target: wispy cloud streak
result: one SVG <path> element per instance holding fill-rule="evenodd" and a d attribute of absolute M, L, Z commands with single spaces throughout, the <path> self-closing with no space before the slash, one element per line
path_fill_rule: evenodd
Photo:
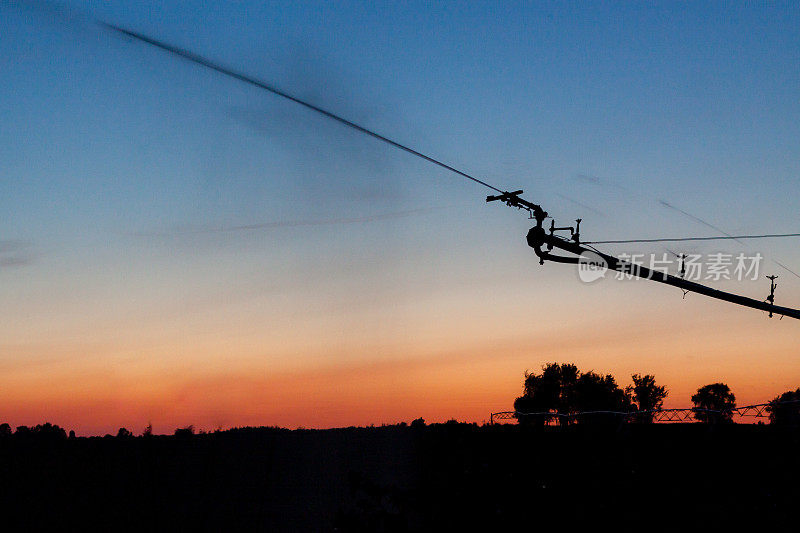
<path fill-rule="evenodd" d="M 602 217 L 608 216 L 603 212 L 597 209 L 583 203 L 570 197 L 560 193 L 556 193 L 556 197 L 557 196 L 588 211 Z"/>
<path fill-rule="evenodd" d="M 33 261 L 34 257 L 31 244 L 26 242 L 11 240 L 0 240 L 0 268 L 23 266 L 29 264 Z"/>
<path fill-rule="evenodd" d="M 385 213 L 359 217 L 347 217 L 319 219 L 276 221 L 239 225 L 222 226 L 209 228 L 200 228 L 168 232 L 134 233 L 138 236 L 158 236 L 191 235 L 222 233 L 290 228 L 335 225 L 358 224 L 405 218 L 420 215 L 424 215 L 445 209 L 448 207 L 433 207 Z"/>

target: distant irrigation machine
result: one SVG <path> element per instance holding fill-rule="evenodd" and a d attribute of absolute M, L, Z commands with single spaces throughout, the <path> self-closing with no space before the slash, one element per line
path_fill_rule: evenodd
<path fill-rule="evenodd" d="M 228 68 L 196 54 L 131 30 L 105 23 L 99 23 L 112 31 L 148 44 L 188 60 L 194 63 L 291 101 L 348 127 L 420 158 L 499 193 L 486 198 L 488 202 L 498 201 L 528 212 L 535 225 L 527 234 L 528 245 L 532 247 L 541 265 L 546 261 L 558 263 L 579 264 L 584 261 L 587 265 L 624 273 L 640 279 L 652 280 L 679 288 L 685 293 L 692 292 L 766 312 L 771 316 L 777 315 L 800 319 L 800 310 L 775 305 L 776 276 L 768 276 L 771 282 L 769 295 L 762 301 L 722 291 L 684 279 L 682 267 L 680 276 L 674 276 L 662 271 L 650 268 L 603 253 L 589 245 L 603 242 L 580 242 L 580 219 L 576 220 L 576 227 L 556 227 L 553 221 L 547 230 L 543 224 L 548 215 L 540 206 L 521 198 L 522 190 L 507 192 L 456 168 L 375 132 L 334 113 L 296 97 L 267 83 Z M 796 237 L 800 234 L 784 234 L 778 235 L 740 236 L 744 238 L 779 237 Z M 654 239 L 650 241 L 671 240 L 710 240 L 718 237 L 702 238 L 683 239 Z M 565 256 L 551 253 L 554 248 L 573 255 Z M 571 236 L 567 238 L 555 233 L 568 230 Z M 634 241 L 602 241 L 607 242 L 638 242 Z M 732 236 L 720 238 L 738 238 Z"/>
<path fill-rule="evenodd" d="M 790 400 L 781 402 L 772 402 L 736 407 L 726 411 L 698 408 L 680 408 L 658 409 L 646 411 L 591 411 L 571 413 L 560 413 L 549 411 L 533 413 L 527 413 L 516 411 L 503 411 L 490 413 L 490 425 L 503 421 L 512 421 L 527 422 L 536 421 L 544 424 L 557 423 L 568 423 L 579 420 L 591 420 L 595 418 L 616 419 L 619 423 L 634 422 L 646 418 L 653 422 L 692 422 L 698 420 L 697 413 L 704 414 L 706 419 L 713 421 L 716 415 L 721 418 L 725 417 L 754 418 L 768 418 L 774 408 L 786 408 L 793 409 L 795 413 L 800 406 L 800 400 Z"/>

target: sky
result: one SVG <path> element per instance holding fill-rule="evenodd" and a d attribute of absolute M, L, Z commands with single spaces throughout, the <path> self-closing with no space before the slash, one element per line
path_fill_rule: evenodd
<path fill-rule="evenodd" d="M 138 433 L 150 422 L 158 434 L 191 424 L 203 429 L 252 425 L 315 428 L 454 419 L 482 423 L 492 411 L 508 410 L 522 390 L 524 374 L 554 360 L 613 375 L 624 387 L 633 373 L 650 373 L 671 391 L 665 405 L 685 408 L 697 387 L 720 380 L 730 385 L 740 405 L 763 402 L 800 385 L 799 323 L 645 281 L 581 282 L 574 266 L 540 264 L 523 239 L 532 222 L 521 212 L 483 201 L 490 190 L 274 96 L 105 29 L 97 21 L 119 25 L 193 51 L 345 117 L 506 190 L 521 190 L 565 226 L 582 217 L 581 236 L 592 240 L 800 232 L 800 7 L 795 3 L 526 3 L 198 2 L 35 2 L 3 0 L 0 7 L 0 417 L 14 426 L 53 422 L 83 435 L 113 433 L 122 425 Z M 711 286 L 762 300 L 770 292 L 766 274 L 779 274 L 776 304 L 800 308 L 800 260 L 797 239 L 604 246 L 609 253 L 763 254 L 758 280 L 707 280 Z"/>

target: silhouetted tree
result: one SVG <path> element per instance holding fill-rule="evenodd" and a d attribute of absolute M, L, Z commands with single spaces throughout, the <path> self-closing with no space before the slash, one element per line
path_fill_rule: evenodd
<path fill-rule="evenodd" d="M 12 435 L 12 431 L 10 425 L 7 423 L 2 423 L 4 424 L 0 424 L 0 438 L 6 438 L 11 436 Z"/>
<path fill-rule="evenodd" d="M 57 425 L 54 425 L 48 422 L 46 423 L 37 425 L 31 428 L 31 433 L 38 437 L 52 439 L 60 440 L 68 438 L 65 430 Z"/>
<path fill-rule="evenodd" d="M 145 437 L 151 437 L 152 435 L 153 430 L 152 425 L 150 422 L 145 428 L 143 431 L 142 436 Z"/>
<path fill-rule="evenodd" d="M 796 426 L 800 425 L 800 387 L 795 391 L 787 391 L 769 402 L 767 409 L 770 415 L 770 423 L 775 425 Z M 782 403 L 784 402 L 796 402 L 794 403 Z"/>
<path fill-rule="evenodd" d="M 23 439 L 31 439 L 38 442 L 65 440 L 67 437 L 66 431 L 62 428 L 56 425 L 49 423 L 41 424 L 32 427 L 22 426 L 17 427 L 13 437 Z"/>
<path fill-rule="evenodd" d="M 616 384 L 614 377 L 609 374 L 604 376 L 590 371 L 579 375 L 574 390 L 576 412 L 601 411 L 626 412 L 631 411 L 632 405 L 630 395 Z M 619 415 L 598 413 L 581 417 L 580 422 L 605 422 L 620 421 Z"/>
<path fill-rule="evenodd" d="M 570 415 L 584 411 L 602 411 L 629 412 L 633 407 L 630 394 L 627 389 L 620 389 L 612 375 L 602 375 L 591 372 L 580 373 L 574 364 L 565 364 L 551 363 L 544 366 L 541 374 L 526 372 L 523 395 L 515 400 L 513 408 L 520 413 L 517 417 L 520 423 L 541 425 L 554 418 L 555 414 Z M 592 414 L 581 421 L 612 420 L 619 420 L 619 415 Z M 560 424 L 568 424 L 574 422 L 575 418 L 561 415 L 558 419 Z M 537 416 L 525 416 L 524 413 L 545 413 Z"/>
<path fill-rule="evenodd" d="M 118 429 L 117 438 L 123 439 L 132 438 L 133 436 L 132 432 L 123 427 L 122 427 Z"/>
<path fill-rule="evenodd" d="M 424 419 L 421 417 L 412 421 L 410 425 L 411 428 L 424 428 L 426 424 Z"/>
<path fill-rule="evenodd" d="M 646 375 L 632 374 L 633 385 L 626 387 L 626 393 L 630 396 L 638 411 L 648 411 L 661 409 L 664 400 L 668 394 L 667 389 L 663 386 L 656 385 L 654 375 Z M 644 423 L 653 423 L 654 413 L 639 413 L 636 417 L 636 421 Z"/>
<path fill-rule="evenodd" d="M 565 364 L 551 363 L 544 366 L 542 374 L 526 373 L 525 378 L 523 395 L 514 401 L 514 410 L 522 413 L 570 413 L 574 411 L 574 392 L 578 377 L 578 368 L 572 364 Z M 551 419 L 553 415 L 543 415 L 541 416 L 518 416 L 519 423 L 534 424 L 540 425 Z M 558 421 L 563 424 L 571 423 L 569 418 L 561 417 Z"/>
<path fill-rule="evenodd" d="M 542 377 L 533 373 L 525 372 L 524 393 L 513 402 L 514 409 L 517 413 L 517 418 L 519 423 L 525 425 L 543 425 L 546 421 L 546 417 L 538 416 L 525 416 L 534 413 L 538 413 L 550 410 L 542 400 L 542 395 L 535 394 L 540 388 Z"/>
<path fill-rule="evenodd" d="M 732 423 L 732 411 L 736 406 L 735 396 L 727 385 L 723 383 L 713 383 L 699 388 L 696 393 L 691 398 L 695 409 L 718 411 L 718 412 L 697 411 L 693 414 L 697 420 L 708 423 Z"/>

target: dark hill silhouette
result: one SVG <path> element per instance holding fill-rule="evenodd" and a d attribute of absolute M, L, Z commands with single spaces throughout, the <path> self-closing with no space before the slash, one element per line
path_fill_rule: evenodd
<path fill-rule="evenodd" d="M 771 424 L 653 424 L 646 410 L 659 408 L 667 392 L 651 375 L 632 375 L 633 384 L 622 389 L 611 375 L 579 371 L 575 364 L 546 364 L 541 374 L 526 374 L 524 392 L 514 405 L 546 413 L 514 425 L 483 425 L 459 423 L 427 424 L 422 418 L 392 426 L 317 430 L 247 427 L 207 433 L 186 425 L 170 435 L 154 435 L 149 424 L 140 437 L 123 427 L 113 436 L 80 438 L 49 422 L 31 427 L 0 424 L 0 512 L 7 530 L 79 529 L 116 531 L 137 529 L 309 531 L 423 531 L 592 530 L 606 527 L 652 531 L 697 530 L 792 530 L 800 488 L 800 456 L 796 452 L 800 436 L 800 389 L 783 393 L 768 405 Z M 727 385 L 717 383 L 701 387 L 692 399 L 702 422 L 728 422 L 736 400 Z M 622 411 L 633 423 L 623 424 L 607 411 Z M 561 423 L 545 426 L 548 417 Z"/>
<path fill-rule="evenodd" d="M 159 529 L 306 531 L 493 531 L 542 529 L 575 530 L 611 525 L 616 528 L 643 527 L 648 531 L 696 529 L 777 530 L 793 527 L 796 502 L 800 496 L 800 457 L 796 452 L 800 431 L 778 425 L 630 424 L 620 428 L 580 424 L 539 428 L 518 425 L 426 424 L 421 420 L 411 425 L 323 430 L 289 430 L 277 428 L 242 428 L 205 434 L 135 437 L 50 438 L 59 431 L 16 434 L 0 438 L 0 512 L 5 525 L 22 524 L 25 530 L 57 529 L 106 530 Z"/>

